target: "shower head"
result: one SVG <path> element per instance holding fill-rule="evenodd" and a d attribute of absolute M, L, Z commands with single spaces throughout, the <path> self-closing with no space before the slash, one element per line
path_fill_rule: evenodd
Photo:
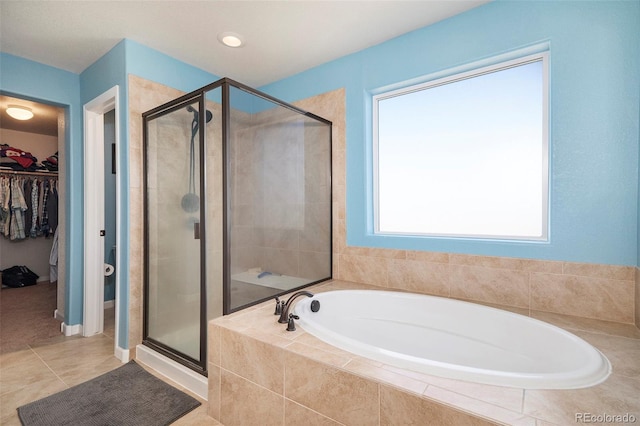
<path fill-rule="evenodd" d="M 189 105 L 186 108 L 188 112 L 192 112 L 194 115 L 193 121 L 197 123 L 199 119 L 199 113 L 197 109 L 193 108 L 193 106 Z M 206 114 L 205 115 L 207 124 L 209 122 L 210 122 L 213 116 L 212 112 L 208 110 L 206 110 Z"/>

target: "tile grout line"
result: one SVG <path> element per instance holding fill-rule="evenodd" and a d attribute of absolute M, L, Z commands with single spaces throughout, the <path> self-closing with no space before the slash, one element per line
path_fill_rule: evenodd
<path fill-rule="evenodd" d="M 57 374 L 41 356 L 29 345 L 29 347 L 42 363 L 54 374 L 56 378 L 62 382 L 66 388 L 67 388 L 71 387 Z"/>

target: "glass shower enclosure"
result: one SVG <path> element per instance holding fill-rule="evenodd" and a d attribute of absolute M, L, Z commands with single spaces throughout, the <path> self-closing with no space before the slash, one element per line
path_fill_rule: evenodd
<path fill-rule="evenodd" d="M 297 289 L 329 279 L 332 273 L 331 168 L 331 122 L 227 78 L 218 81 L 143 114 L 144 154 L 144 295 L 143 344 L 176 361 L 206 375 L 207 321 Z"/>

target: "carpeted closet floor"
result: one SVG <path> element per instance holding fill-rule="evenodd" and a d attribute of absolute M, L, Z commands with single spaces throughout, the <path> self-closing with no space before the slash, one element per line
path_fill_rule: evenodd
<path fill-rule="evenodd" d="M 57 288 L 56 284 L 44 281 L 32 286 L 17 288 L 4 287 L 0 292 L 0 353 L 11 352 L 25 348 L 29 344 L 51 337 L 60 335 L 61 323 L 53 317 L 56 308 Z"/>

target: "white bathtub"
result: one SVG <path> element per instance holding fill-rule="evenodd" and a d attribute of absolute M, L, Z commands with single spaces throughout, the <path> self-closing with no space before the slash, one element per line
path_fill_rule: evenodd
<path fill-rule="evenodd" d="M 305 331 L 330 344 L 353 353 L 394 366 L 437 376 L 488 384 L 529 389 L 573 389 L 593 386 L 605 380 L 611 372 L 611 366 L 607 358 L 595 348 L 580 338 L 560 328 L 538 320 L 498 309 L 451 299 L 415 294 L 385 291 L 345 290 L 319 293 L 312 298 L 298 300 L 294 311 L 300 318 L 297 322 Z M 311 312 L 311 303 L 314 299 L 320 302 L 319 312 Z"/>

